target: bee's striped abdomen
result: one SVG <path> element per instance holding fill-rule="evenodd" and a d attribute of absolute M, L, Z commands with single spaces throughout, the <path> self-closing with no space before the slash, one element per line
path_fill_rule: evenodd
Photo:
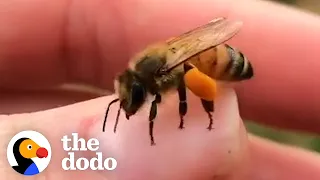
<path fill-rule="evenodd" d="M 226 46 L 227 50 L 230 58 L 229 59 L 228 65 L 226 66 L 225 73 L 228 74 L 229 80 L 233 81 L 237 81 L 249 79 L 253 76 L 253 69 L 250 62 L 247 59 L 243 54 L 242 52 L 234 50 L 233 48 L 227 45 Z"/>

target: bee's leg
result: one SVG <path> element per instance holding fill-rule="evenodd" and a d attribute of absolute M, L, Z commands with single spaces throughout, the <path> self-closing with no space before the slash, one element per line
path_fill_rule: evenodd
<path fill-rule="evenodd" d="M 212 113 L 214 110 L 214 103 L 213 101 L 209 101 L 202 99 L 201 98 L 201 102 L 203 107 L 207 113 L 210 120 L 210 121 L 209 125 L 207 129 L 210 130 L 212 129 L 213 121 L 211 112 Z"/>
<path fill-rule="evenodd" d="M 179 108 L 180 122 L 179 128 L 182 129 L 184 128 L 184 119 L 183 119 L 187 112 L 186 91 L 186 89 L 184 81 L 182 80 L 180 83 L 179 88 L 178 86 L 179 102 L 180 100 L 179 104 Z"/>
<path fill-rule="evenodd" d="M 153 134 L 154 120 L 157 114 L 157 104 L 161 102 L 161 95 L 157 94 L 156 93 L 155 98 L 152 103 L 149 116 L 149 133 L 151 140 L 151 145 L 155 145 Z"/>
<path fill-rule="evenodd" d="M 179 107 L 180 123 L 179 128 L 182 129 L 184 128 L 184 116 L 186 115 L 187 111 L 187 105 L 186 88 L 185 83 L 183 79 L 180 82 L 178 89 L 179 99 Z M 192 67 L 192 66 L 187 63 L 185 63 L 184 66 L 184 71 L 185 73 L 194 67 Z"/>

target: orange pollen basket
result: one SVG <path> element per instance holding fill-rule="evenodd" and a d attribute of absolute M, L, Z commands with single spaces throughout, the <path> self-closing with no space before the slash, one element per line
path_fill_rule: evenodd
<path fill-rule="evenodd" d="M 186 87 L 192 91 L 195 95 L 203 99 L 208 101 L 212 101 L 215 99 L 217 90 L 217 85 L 216 81 L 200 71 L 196 68 L 194 68 L 190 70 L 184 75 L 184 79 Z"/>

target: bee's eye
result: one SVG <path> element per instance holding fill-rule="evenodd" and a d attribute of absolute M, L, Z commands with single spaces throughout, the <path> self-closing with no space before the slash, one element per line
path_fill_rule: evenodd
<path fill-rule="evenodd" d="M 145 96 L 145 92 L 144 87 L 139 83 L 135 82 L 132 84 L 131 99 L 132 97 L 131 104 L 133 103 L 136 104 L 139 104 L 144 100 Z"/>

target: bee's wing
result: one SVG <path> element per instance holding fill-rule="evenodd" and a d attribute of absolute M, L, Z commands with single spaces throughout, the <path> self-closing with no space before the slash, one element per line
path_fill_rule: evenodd
<path fill-rule="evenodd" d="M 229 20 L 225 18 L 217 18 L 202 26 L 198 27 L 179 36 L 175 38 L 172 38 L 167 41 L 169 48 L 173 53 L 168 56 L 167 66 L 166 69 L 169 70 L 183 63 L 193 56 L 212 47 L 216 46 L 230 39 L 237 34 L 240 29 L 243 23 L 240 21 Z"/>

